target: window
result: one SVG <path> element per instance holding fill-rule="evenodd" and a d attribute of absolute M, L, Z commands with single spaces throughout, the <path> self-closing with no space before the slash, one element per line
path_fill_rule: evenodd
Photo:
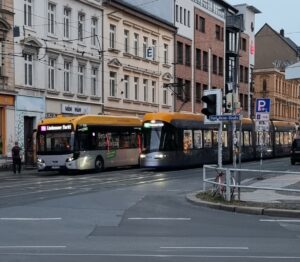
<path fill-rule="evenodd" d="M 247 40 L 244 38 L 242 38 L 241 41 L 241 49 L 244 51 L 248 50 L 247 49 Z"/>
<path fill-rule="evenodd" d="M 116 45 L 116 26 L 111 24 L 110 27 L 110 32 L 109 43 L 109 47 L 115 49 Z"/>
<path fill-rule="evenodd" d="M 195 15 L 195 29 L 198 30 L 198 23 L 199 19 L 198 15 Z"/>
<path fill-rule="evenodd" d="M 64 61 L 64 91 L 66 92 L 70 92 L 70 78 L 71 68 L 71 64 L 72 63 Z"/>
<path fill-rule="evenodd" d="M 185 94 L 185 101 L 190 101 L 191 99 L 191 82 L 189 80 L 185 80 L 185 88 L 184 86 L 185 92 L 184 92 Z"/>
<path fill-rule="evenodd" d="M 48 88 L 51 89 L 55 89 L 55 61 L 56 63 L 55 59 L 49 58 L 48 61 Z"/>
<path fill-rule="evenodd" d="M 134 77 L 134 99 L 137 100 L 138 100 L 139 92 L 138 93 L 139 89 L 139 79 L 138 77 Z"/>
<path fill-rule="evenodd" d="M 50 3 L 48 3 L 48 33 L 53 34 L 55 34 L 55 12 L 56 6 L 54 4 Z"/>
<path fill-rule="evenodd" d="M 33 9 L 32 0 L 24 0 L 24 25 L 29 26 L 31 27 L 32 25 L 32 11 Z"/>
<path fill-rule="evenodd" d="M 156 82 L 154 81 L 152 81 L 152 103 L 156 103 Z"/>
<path fill-rule="evenodd" d="M 168 45 L 166 44 L 164 44 L 164 64 L 168 64 Z"/>
<path fill-rule="evenodd" d="M 98 34 L 98 22 L 97 17 L 96 19 L 95 17 L 91 19 L 91 44 L 92 46 L 96 46 Z"/>
<path fill-rule="evenodd" d="M 83 42 L 84 36 L 84 25 L 85 15 L 81 13 L 79 13 L 78 18 L 78 40 L 82 42 Z"/>
<path fill-rule="evenodd" d="M 148 38 L 147 37 L 143 37 L 143 58 L 146 58 L 147 56 L 147 52 L 148 42 Z"/>
<path fill-rule="evenodd" d="M 179 64 L 183 64 L 183 44 L 181 42 L 177 42 L 177 63 Z"/>
<path fill-rule="evenodd" d="M 179 9 L 177 4 L 176 6 L 176 22 L 179 22 L 179 10 L 177 9 Z"/>
<path fill-rule="evenodd" d="M 185 45 L 185 64 L 189 66 L 191 65 L 191 46 L 189 45 Z"/>
<path fill-rule="evenodd" d="M 213 71 L 212 69 L 213 73 L 213 74 L 217 74 L 217 68 L 218 70 L 217 65 L 217 60 L 218 60 L 216 55 L 213 55 Z"/>
<path fill-rule="evenodd" d="M 78 68 L 78 92 L 79 94 L 83 94 L 84 92 L 84 73 L 85 69 L 84 65 L 79 65 Z"/>
<path fill-rule="evenodd" d="M 186 9 L 184 7 L 184 13 L 183 13 L 184 15 L 183 20 L 185 26 L 186 24 Z"/>
<path fill-rule="evenodd" d="M 65 7 L 64 10 L 64 37 L 67 39 L 71 38 L 70 37 L 70 25 L 71 11 L 70 9 Z"/>
<path fill-rule="evenodd" d="M 124 77 L 124 97 L 127 99 L 129 99 L 130 93 L 129 94 L 130 89 L 129 84 L 129 77 L 130 76 L 126 75 Z"/>
<path fill-rule="evenodd" d="M 167 91 L 165 88 L 163 91 L 163 104 L 166 105 L 168 104 L 168 96 Z"/>
<path fill-rule="evenodd" d="M 137 56 L 139 55 L 139 36 L 136 32 L 134 35 L 134 55 Z"/>
<path fill-rule="evenodd" d="M 202 142 L 202 130 L 195 130 L 193 131 L 194 133 L 194 148 L 198 149 L 203 147 Z"/>
<path fill-rule="evenodd" d="M 129 47 L 129 32 L 128 30 L 124 30 L 124 51 L 125 53 L 129 53 L 130 52 Z"/>
<path fill-rule="evenodd" d="M 243 82 L 248 83 L 249 83 L 249 71 L 248 67 L 245 67 L 245 72 L 244 79 L 245 81 Z"/>
<path fill-rule="evenodd" d="M 91 95 L 93 96 L 97 96 L 98 84 L 98 68 L 96 67 L 92 67 L 91 70 Z"/>
<path fill-rule="evenodd" d="M 200 16 L 199 17 L 199 31 L 203 33 L 205 33 L 205 18 L 204 18 Z"/>
<path fill-rule="evenodd" d="M 110 96 L 115 97 L 116 95 L 116 74 L 117 76 L 116 72 L 110 72 Z"/>
<path fill-rule="evenodd" d="M 237 52 L 236 38 L 237 38 L 236 34 L 231 32 L 228 34 L 227 41 L 228 50 L 232 52 Z"/>
<path fill-rule="evenodd" d="M 222 30 L 224 30 L 221 26 L 217 25 L 216 24 L 215 32 L 217 41 L 218 40 L 223 41 L 223 35 L 224 31 Z"/>
<path fill-rule="evenodd" d="M 197 102 L 201 102 L 201 84 L 200 83 L 196 83 L 196 91 L 195 89 L 196 93 L 195 91 L 196 95 L 196 100 Z"/>
<path fill-rule="evenodd" d="M 177 85 L 176 90 L 177 96 L 179 99 L 183 99 L 183 93 L 184 95 L 183 88 L 183 79 L 179 78 L 177 78 Z"/>
<path fill-rule="evenodd" d="M 180 23 L 182 23 L 182 7 L 180 7 Z"/>
<path fill-rule="evenodd" d="M 188 11 L 187 15 L 188 13 L 187 18 L 187 24 L 189 28 L 190 26 L 190 11 Z"/>
<path fill-rule="evenodd" d="M 33 56 L 28 54 L 24 54 L 24 61 L 25 77 L 25 85 L 28 86 L 32 86 L 33 84 Z"/>
<path fill-rule="evenodd" d="M 153 55 L 153 60 L 156 60 L 157 50 L 156 52 L 157 49 L 156 44 L 157 46 L 157 41 L 156 40 L 152 40 Z"/>
<path fill-rule="evenodd" d="M 219 69 L 218 70 L 219 72 L 217 73 L 221 76 L 223 76 L 223 58 L 221 57 L 219 57 L 219 61 L 218 66 Z"/>
<path fill-rule="evenodd" d="M 201 69 L 201 50 L 200 49 L 196 49 L 196 67 L 197 69 Z"/>
<path fill-rule="evenodd" d="M 208 71 L 208 54 L 205 50 L 203 53 L 203 69 L 204 71 Z"/>
<path fill-rule="evenodd" d="M 147 102 L 148 100 L 148 80 L 146 79 L 144 79 L 143 82 L 144 97 L 144 101 Z"/>
<path fill-rule="evenodd" d="M 240 69 L 240 82 L 244 82 L 244 68 L 241 64 Z"/>

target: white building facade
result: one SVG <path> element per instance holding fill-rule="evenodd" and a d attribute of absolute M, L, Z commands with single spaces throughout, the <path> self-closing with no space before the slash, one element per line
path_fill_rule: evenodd
<path fill-rule="evenodd" d="M 23 148 L 32 146 L 31 140 L 32 132 L 41 118 L 62 114 L 73 115 L 86 113 L 97 114 L 102 113 L 103 94 L 102 61 L 102 21 L 103 13 L 100 0 L 85 0 L 81 1 L 71 0 L 14 0 L 15 12 L 15 51 L 15 83 L 18 94 L 16 98 L 16 136 Z"/>

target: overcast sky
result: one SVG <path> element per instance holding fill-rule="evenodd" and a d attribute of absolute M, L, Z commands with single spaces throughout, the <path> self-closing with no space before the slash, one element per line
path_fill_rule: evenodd
<path fill-rule="evenodd" d="M 267 22 L 274 30 L 278 32 L 282 29 L 284 29 L 285 35 L 295 42 L 300 47 L 300 0 L 283 0 L 285 1 L 277 0 L 224 0 L 232 5 L 241 4 L 245 3 L 253 6 L 262 12 L 256 15 L 255 22 L 255 33 Z"/>

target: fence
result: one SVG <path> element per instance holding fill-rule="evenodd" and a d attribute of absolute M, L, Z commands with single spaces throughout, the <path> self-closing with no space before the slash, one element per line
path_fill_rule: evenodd
<path fill-rule="evenodd" d="M 264 174 L 270 174 L 274 175 L 279 174 L 298 175 L 300 181 L 300 172 L 281 171 L 267 170 L 240 169 L 234 168 L 220 168 L 214 165 L 203 165 L 203 191 L 207 191 L 207 184 L 223 186 L 227 189 L 225 191 L 226 193 L 225 198 L 228 202 L 231 198 L 232 189 L 238 188 L 240 194 L 240 189 L 253 189 L 281 191 L 289 192 L 300 193 L 300 190 L 291 188 L 259 186 L 244 185 L 239 181 L 242 181 L 242 176 L 244 172 L 251 173 L 255 173 L 255 175 L 259 174 L 260 178 Z M 215 181 L 215 176 L 209 178 L 207 170 L 212 170 L 222 172 L 226 174 L 226 178 L 224 183 L 219 183 Z M 232 177 L 237 177 L 237 173 L 240 177 L 240 179 L 235 179 L 236 183 L 232 183 L 233 180 Z M 239 198 L 240 200 L 240 195 Z"/>

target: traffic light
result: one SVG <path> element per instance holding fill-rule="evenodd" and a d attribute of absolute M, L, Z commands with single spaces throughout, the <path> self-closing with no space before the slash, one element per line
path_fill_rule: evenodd
<path fill-rule="evenodd" d="M 216 115 L 220 115 L 221 113 L 221 103 L 222 105 L 221 89 L 213 89 L 209 90 L 204 90 L 204 94 L 201 99 L 204 103 L 203 109 L 200 111 L 206 116 L 205 118 L 205 122 L 214 123 L 219 123 L 216 121 L 212 121 L 208 118 L 211 116 Z"/>
<path fill-rule="evenodd" d="M 206 103 L 206 107 L 203 108 L 201 112 L 208 117 L 211 115 L 216 115 L 217 99 L 217 95 L 215 94 L 208 94 L 203 96 L 202 96 L 201 100 Z"/>
<path fill-rule="evenodd" d="M 227 93 L 225 97 L 226 97 L 225 110 L 226 113 L 232 113 L 233 109 L 233 93 L 231 92 L 229 93 Z"/>

